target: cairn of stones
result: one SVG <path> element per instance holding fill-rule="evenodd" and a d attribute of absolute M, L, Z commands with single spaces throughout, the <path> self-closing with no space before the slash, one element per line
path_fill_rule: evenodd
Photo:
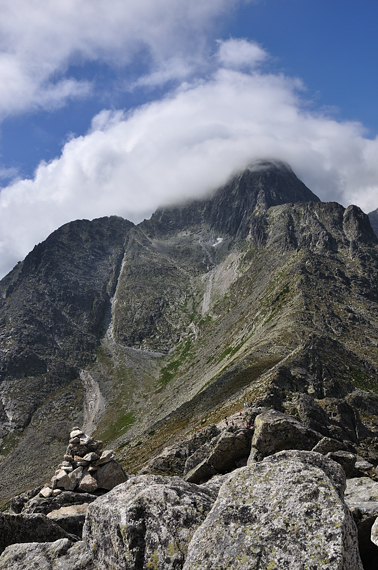
<path fill-rule="evenodd" d="M 43 487 L 39 494 L 46 498 L 57 496 L 64 491 L 72 491 L 86 493 L 96 493 L 110 490 L 117 485 L 126 481 L 128 477 L 118 462 L 114 460 L 115 454 L 113 450 L 103 450 L 103 442 L 95 439 L 85 433 L 78 427 L 74 427 L 71 432 L 68 446 L 63 459 L 50 482 Z"/>

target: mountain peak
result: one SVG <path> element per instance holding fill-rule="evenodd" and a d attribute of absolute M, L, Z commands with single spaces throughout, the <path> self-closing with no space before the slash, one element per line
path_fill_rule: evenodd
<path fill-rule="evenodd" d="M 299 180 L 289 165 L 278 160 L 261 159 L 251 163 L 242 171 L 236 174 L 223 186 L 214 190 L 212 196 L 201 200 L 195 200 L 185 204 L 169 208 L 162 208 L 153 214 L 150 221 L 142 223 L 151 231 L 164 234 L 173 230 L 183 229 L 190 225 L 197 224 L 207 224 L 213 229 L 234 236 L 244 236 L 248 233 L 252 215 L 256 217 L 264 213 L 270 207 L 287 203 L 306 202 L 320 202 L 319 198 Z"/>

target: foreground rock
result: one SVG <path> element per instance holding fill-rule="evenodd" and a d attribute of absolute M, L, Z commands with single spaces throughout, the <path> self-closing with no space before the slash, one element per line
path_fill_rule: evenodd
<path fill-rule="evenodd" d="M 90 554 L 83 545 L 81 541 L 74 544 L 69 539 L 60 539 L 53 542 L 17 544 L 7 547 L 0 559 L 0 570 L 93 570 L 94 568 Z"/>
<path fill-rule="evenodd" d="M 78 537 L 68 533 L 60 526 L 42 514 L 26 515 L 20 514 L 16 515 L 0 513 L 0 553 L 8 546 L 16 543 L 39 542 L 55 541 L 62 538 L 66 538 L 72 541 L 77 541 Z"/>
<path fill-rule="evenodd" d="M 378 516 L 378 482 L 374 481 L 367 477 L 361 477 L 348 480 L 345 493 L 345 500 L 352 513 L 358 529 L 358 538 L 360 551 L 365 570 L 375 570 L 378 566 L 378 551 L 377 540 L 375 536 L 374 524 Z"/>
<path fill-rule="evenodd" d="M 351 514 L 342 499 L 342 481 L 345 477 L 340 466 L 328 459 L 315 453 L 297 452 L 292 456 L 289 452 L 283 452 L 261 462 L 235 471 L 221 487 L 218 498 L 205 521 L 197 530 L 190 544 L 184 570 L 217 570 L 224 568 L 245 570 L 275 568 L 295 570 L 306 568 L 321 568 L 325 570 L 363 570 L 358 550 L 356 529 Z M 323 465 L 326 470 L 320 469 L 318 465 Z"/>
<path fill-rule="evenodd" d="M 89 506 L 83 532 L 83 539 L 92 554 L 96 568 L 146 568 L 166 570 L 182 568 L 189 543 L 196 529 L 205 519 L 216 497 L 214 491 L 185 482 L 177 477 L 172 478 L 152 475 L 143 475 L 131 479 L 97 500 Z"/>

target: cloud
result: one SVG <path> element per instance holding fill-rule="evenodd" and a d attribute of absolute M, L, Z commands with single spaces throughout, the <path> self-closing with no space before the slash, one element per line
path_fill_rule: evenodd
<path fill-rule="evenodd" d="M 245 53 L 259 53 L 252 42 L 247 50 L 244 41 L 230 40 L 230 51 L 226 42 L 218 44 L 219 54 L 215 60 L 221 63 L 207 78 L 199 76 L 168 93 L 161 99 L 139 107 L 130 112 L 104 110 L 93 119 L 90 131 L 84 136 L 73 138 L 64 145 L 61 156 L 50 162 L 40 164 L 31 180 L 19 180 L 3 189 L 0 194 L 0 271 L 5 272 L 18 260 L 23 258 L 34 245 L 63 223 L 75 219 L 117 214 L 137 222 L 150 215 L 157 207 L 204 195 L 224 182 L 235 172 L 243 168 L 253 159 L 274 158 L 288 162 L 300 178 L 324 200 L 337 200 L 345 205 L 354 202 L 368 212 L 378 206 L 378 140 L 365 139 L 363 127 L 359 123 L 340 122 L 313 110 L 298 79 L 267 72 L 258 67 L 250 71 L 239 69 Z M 236 53 L 239 46 L 240 58 Z"/>
<path fill-rule="evenodd" d="M 143 54 L 144 64 L 148 68 L 152 65 L 155 71 L 161 67 L 161 80 L 166 81 L 177 73 L 180 80 L 186 66 L 179 63 L 186 53 L 199 54 L 204 48 L 209 31 L 217 17 L 233 9 L 241 0 L 168 0 L 110 0 L 32 0 L 14 0 L 7 2 L 1 2 L 0 35 L 0 118 L 32 109 L 48 109 L 62 105 L 70 98 L 87 96 L 91 86 L 68 75 L 72 66 L 95 61 L 118 67 L 130 65 L 138 54 Z M 155 84 L 160 75 L 155 75 Z"/>
<path fill-rule="evenodd" d="M 243 39 L 232 39 L 228 41 L 222 41 L 218 40 L 219 48 L 217 55 L 221 65 L 235 69 L 249 68 L 251 69 L 257 66 L 265 60 L 266 60 L 268 56 L 267 52 L 256 43 Z"/>

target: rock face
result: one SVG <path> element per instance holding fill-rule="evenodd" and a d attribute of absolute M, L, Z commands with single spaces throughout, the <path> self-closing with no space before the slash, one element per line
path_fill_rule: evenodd
<path fill-rule="evenodd" d="M 221 488 L 216 502 L 206 520 L 197 530 L 190 544 L 184 570 L 210 570 L 222 568 L 242 569 L 261 568 L 283 568 L 298 569 L 307 567 L 352 570 L 362 569 L 358 552 L 356 532 L 352 518 L 337 489 L 342 473 L 330 462 L 326 473 L 310 461 L 313 454 L 303 454 L 303 462 L 299 451 L 292 458 L 289 451 L 259 463 L 243 468 L 231 475 Z M 330 477 L 331 473 L 336 473 L 336 482 Z M 332 522 L 329 527 L 324 525 L 325 520 Z M 328 462 L 322 458 L 323 465 Z"/>

